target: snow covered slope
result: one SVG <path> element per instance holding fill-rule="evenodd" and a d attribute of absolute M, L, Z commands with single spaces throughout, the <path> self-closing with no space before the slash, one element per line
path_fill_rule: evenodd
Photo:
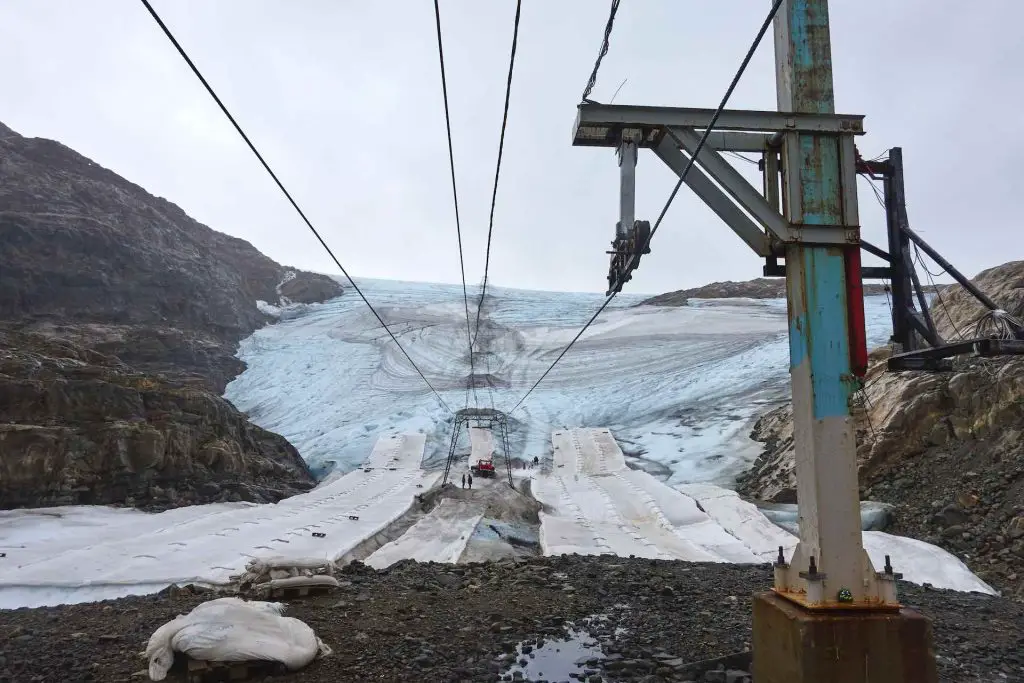
<path fill-rule="evenodd" d="M 770 521 L 754 505 L 744 501 L 733 491 L 709 484 L 690 484 L 671 488 L 645 472 L 628 469 L 609 429 L 577 429 L 553 432 L 554 459 L 551 473 L 536 475 L 533 486 L 536 497 L 547 506 L 541 514 L 541 544 L 544 554 L 610 554 L 694 561 L 757 563 L 774 560 L 781 545 L 789 556 L 798 539 Z M 994 593 L 993 589 L 972 574 L 960 560 L 934 545 L 878 532 L 864 532 L 864 545 L 876 566 L 883 567 L 885 554 L 893 558 L 908 581 L 959 590 Z"/>
<path fill-rule="evenodd" d="M 606 554 L 695 561 L 758 562 L 752 551 L 711 522 L 710 518 L 698 509 L 694 501 L 664 485 L 646 472 L 627 470 L 622 453 L 608 429 L 573 429 L 553 432 L 554 459 L 551 474 L 536 475 L 533 485 L 534 494 L 547 508 L 541 515 L 541 546 L 544 554 Z"/>
<path fill-rule="evenodd" d="M 172 583 L 224 584 L 232 574 L 240 573 L 249 558 L 281 555 L 335 559 L 343 556 L 367 538 L 373 537 L 409 510 L 415 496 L 435 485 L 441 474 L 420 469 L 424 445 L 424 435 L 415 434 L 380 439 L 365 467 L 322 484 L 312 491 L 272 504 L 216 504 L 186 507 L 155 514 L 98 507 L 76 507 L 0 512 L 0 546 L 7 555 L 0 579 L 0 607 L 31 606 L 102 599 L 158 591 Z M 313 531 L 327 534 L 321 538 L 312 536 Z"/>
<path fill-rule="evenodd" d="M 471 449 L 469 460 L 470 467 L 474 466 L 481 460 L 492 460 L 494 452 L 494 437 L 491 429 L 475 427 L 470 427 L 469 431 L 470 433 Z"/>
<path fill-rule="evenodd" d="M 441 503 L 409 529 L 404 535 L 380 548 L 367 558 L 366 564 L 378 568 L 383 568 L 403 559 L 412 559 L 423 562 L 457 563 L 484 513 L 484 505 L 471 501 L 444 499 Z"/>
<path fill-rule="evenodd" d="M 890 556 L 898 572 L 903 572 L 905 580 L 920 584 L 929 583 L 936 587 L 995 594 L 994 589 L 977 577 L 956 557 L 939 547 L 917 540 L 876 531 L 863 531 L 862 535 L 865 548 L 876 568 L 884 566 L 886 554 Z M 797 543 L 797 537 L 774 524 L 752 504 L 742 500 L 736 492 L 709 485 L 695 484 L 677 487 L 696 500 L 722 528 L 743 541 L 764 561 L 772 561 L 777 555 L 778 547 L 782 545 L 788 557 Z"/>
<path fill-rule="evenodd" d="M 679 308 L 633 307 L 642 296 L 620 295 L 509 421 L 512 455 L 529 459 L 549 453 L 551 431 L 591 425 L 606 425 L 613 430 L 631 462 L 677 483 L 702 481 L 726 484 L 755 458 L 760 448 L 747 438 L 751 418 L 788 396 L 788 351 L 784 301 L 696 301 Z M 424 433 L 427 437 L 429 463 L 444 459 L 450 438 L 448 415 L 357 296 L 283 312 L 279 323 L 262 329 L 241 343 L 240 356 L 249 368 L 229 385 L 225 396 L 260 425 L 285 436 L 319 473 L 356 468 L 379 433 Z M 453 409 L 469 404 L 511 409 L 603 300 L 603 296 L 490 288 L 478 341 L 485 370 L 493 379 L 493 388 L 465 389 L 469 368 L 461 287 L 360 279 L 359 284 L 419 366 Z M 865 299 L 870 343 L 883 343 L 888 335 L 888 310 L 884 296 Z"/>

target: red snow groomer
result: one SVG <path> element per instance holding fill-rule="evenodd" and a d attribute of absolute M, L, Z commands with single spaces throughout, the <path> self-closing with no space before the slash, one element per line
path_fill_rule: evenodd
<path fill-rule="evenodd" d="M 471 471 L 474 476 L 489 478 L 495 476 L 495 468 L 492 459 L 481 459 L 471 466 Z"/>

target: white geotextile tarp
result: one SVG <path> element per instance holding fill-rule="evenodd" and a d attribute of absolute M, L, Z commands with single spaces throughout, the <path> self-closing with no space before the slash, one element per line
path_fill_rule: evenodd
<path fill-rule="evenodd" d="M 475 465 L 482 460 L 493 461 L 494 449 L 494 438 L 492 430 L 488 428 L 470 427 L 470 433 L 471 451 L 469 462 L 471 466 Z"/>
<path fill-rule="evenodd" d="M 255 601 L 246 601 L 229 596 L 202 603 L 186 615 L 181 615 L 156 630 L 149 640 L 146 651 L 149 662 L 149 676 L 154 681 L 164 680 L 173 663 L 175 651 L 197 660 L 212 661 L 278 661 L 290 670 L 302 669 L 319 655 L 327 656 L 331 651 L 316 635 L 310 627 L 298 619 L 281 616 L 284 604 Z"/>

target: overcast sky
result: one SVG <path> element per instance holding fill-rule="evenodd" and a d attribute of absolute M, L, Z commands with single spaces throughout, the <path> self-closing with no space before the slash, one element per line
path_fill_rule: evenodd
<path fill-rule="evenodd" d="M 155 6 L 352 274 L 373 277 L 457 283 L 459 275 L 432 2 L 428 0 L 153 0 Z M 244 238 L 281 263 L 332 273 L 336 270 L 137 0 L 3 0 L 0 4 L 0 120 L 24 135 L 54 138 L 179 206 L 213 228 Z M 832 0 L 831 14 L 837 112 L 865 114 L 867 132 L 857 144 L 867 158 L 897 144 L 904 148 L 910 223 L 967 273 L 1024 256 L 1020 211 L 1023 144 L 1016 134 L 1024 109 L 1024 41 L 1020 40 L 1021 0 Z M 617 168 L 612 150 L 572 148 L 570 135 L 576 106 L 598 50 L 609 4 L 606 0 L 524 0 L 492 251 L 491 280 L 500 285 L 554 290 L 603 291 L 609 242 L 617 216 Z M 626 78 L 616 104 L 715 107 L 771 4 L 766 0 L 622 0 L 611 44 L 592 97 L 605 103 Z M 488 217 L 515 4 L 513 0 L 442 0 L 441 9 L 468 280 L 477 283 L 482 275 Z M 757 277 L 762 263 L 684 187 L 628 291 L 659 292 L 719 280 Z M 732 108 L 775 109 L 774 70 L 770 32 L 731 101 Z M 675 179 L 650 152 L 643 151 L 638 165 L 638 217 L 655 219 Z M 882 213 L 864 183 L 860 186 L 864 235 L 881 243 Z"/>

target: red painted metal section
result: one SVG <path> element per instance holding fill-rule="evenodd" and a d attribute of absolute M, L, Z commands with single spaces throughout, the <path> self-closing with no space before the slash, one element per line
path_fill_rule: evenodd
<path fill-rule="evenodd" d="M 858 244 L 844 249 L 844 259 L 847 293 L 847 315 L 849 334 L 850 361 L 851 371 L 854 376 L 862 378 L 866 375 L 868 363 L 863 287 L 861 271 L 861 251 Z"/>

